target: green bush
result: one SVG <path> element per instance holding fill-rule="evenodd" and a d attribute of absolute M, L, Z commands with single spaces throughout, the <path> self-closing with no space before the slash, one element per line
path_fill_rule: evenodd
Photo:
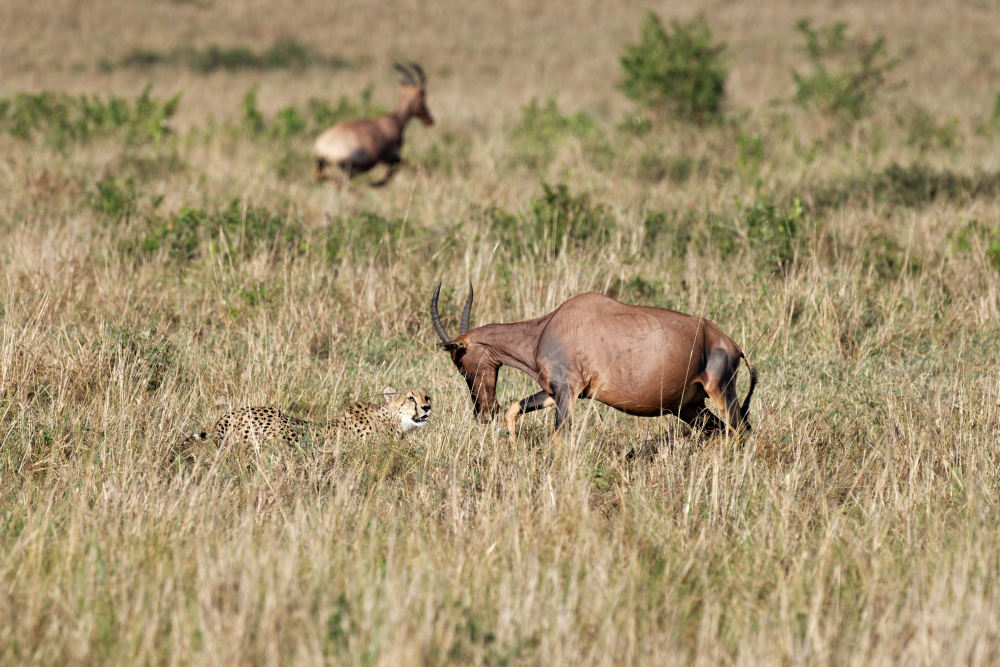
<path fill-rule="evenodd" d="M 125 98 L 112 95 L 105 100 L 97 96 L 74 96 L 63 93 L 44 92 L 35 94 L 17 94 L 10 98 L 0 99 L 0 132 L 25 140 L 40 139 L 53 148 L 62 150 L 74 142 L 85 142 L 99 137 L 118 136 L 127 144 L 134 145 L 162 139 L 169 131 L 168 122 L 175 112 L 181 97 L 180 93 L 166 100 L 160 100 L 150 96 L 151 86 L 147 86 L 132 104 Z"/>
<path fill-rule="evenodd" d="M 650 11 L 644 20 L 639 43 L 627 45 L 625 55 L 620 58 L 625 75 L 620 87 L 628 97 L 655 108 L 665 108 L 683 119 L 701 121 L 718 115 L 721 109 L 727 72 L 721 58 L 724 46 L 713 44 L 712 34 L 704 18 L 700 16 L 689 23 L 671 22 L 672 31 L 668 35 L 656 14 Z"/>
<path fill-rule="evenodd" d="M 643 219 L 644 239 L 644 253 L 647 257 L 662 249 L 673 257 L 680 258 L 684 257 L 693 238 L 693 231 L 696 224 L 693 215 L 669 216 L 663 211 L 649 211 Z"/>
<path fill-rule="evenodd" d="M 873 40 L 847 36 L 848 23 L 842 21 L 814 29 L 809 19 L 803 18 L 797 22 L 796 29 L 805 39 L 804 50 L 809 61 L 810 71 L 803 73 L 793 69 L 792 73 L 796 88 L 796 100 L 801 106 L 817 108 L 836 116 L 847 122 L 858 120 L 870 113 L 875 98 L 884 84 L 887 75 L 899 62 L 886 54 L 884 37 L 879 36 Z"/>
<path fill-rule="evenodd" d="M 955 116 L 946 122 L 939 122 L 927 109 L 922 106 L 914 104 L 897 114 L 897 120 L 907 131 L 907 143 L 921 152 L 925 152 L 936 149 L 952 149 L 957 147 L 959 141 L 958 120 Z"/>
<path fill-rule="evenodd" d="M 1000 172 L 979 171 L 969 174 L 932 168 L 924 164 L 916 163 L 906 166 L 893 163 L 880 172 L 865 173 L 847 180 L 839 180 L 814 188 L 811 198 L 813 211 L 841 207 L 852 201 L 866 200 L 899 207 L 918 207 L 939 198 L 956 199 L 967 199 L 985 197 L 996 197 L 1000 192 Z"/>
<path fill-rule="evenodd" d="M 969 253 L 980 250 L 994 270 L 1000 271 L 1000 223 L 986 224 L 976 220 L 972 220 L 953 235 L 953 245 L 956 250 L 963 253 Z"/>
<path fill-rule="evenodd" d="M 134 183 L 131 179 L 120 185 L 117 180 L 110 176 L 106 176 L 95 184 L 96 192 L 90 196 L 89 202 L 91 207 L 105 218 L 119 222 L 128 222 L 136 207 L 138 196 Z"/>
<path fill-rule="evenodd" d="M 904 273 L 916 274 L 922 269 L 921 263 L 913 257 L 910 251 L 899 243 L 895 238 L 882 233 L 873 233 L 862 239 L 852 251 L 859 255 L 863 266 L 872 268 L 882 279 L 896 279 Z"/>
<path fill-rule="evenodd" d="M 576 138 L 582 142 L 585 151 L 592 159 L 610 150 L 607 140 L 594 121 L 586 112 L 580 111 L 565 116 L 559 109 L 554 97 L 550 97 L 544 105 L 535 99 L 522 109 L 521 117 L 513 129 L 512 134 L 516 162 L 534 168 L 540 168 L 552 161 L 561 142 L 570 137 Z"/>
<path fill-rule="evenodd" d="M 300 252 L 305 246 L 305 234 L 301 222 L 292 215 L 278 213 L 234 199 L 225 207 L 213 210 L 184 206 L 175 213 L 167 215 L 156 214 L 160 199 L 152 199 L 148 204 L 141 202 L 130 180 L 124 186 L 107 177 L 96 185 L 97 193 L 91 200 L 92 207 L 104 215 L 106 224 L 122 227 L 119 249 L 126 255 L 142 258 L 163 251 L 173 261 L 190 261 L 202 256 L 207 246 L 221 254 L 246 258 L 265 248 L 273 252 Z"/>
<path fill-rule="evenodd" d="M 386 260 L 388 256 L 401 243 L 404 233 L 408 235 L 407 244 L 412 244 L 418 240 L 427 240 L 429 235 L 421 228 L 415 228 L 402 217 L 385 217 L 375 212 L 363 211 L 351 217 L 339 217 L 332 220 L 327 228 L 325 244 L 326 259 L 331 263 L 336 263 L 346 258 L 376 259 L 380 261 Z"/>
<path fill-rule="evenodd" d="M 558 255 L 564 245 L 576 248 L 586 245 L 607 243 L 616 225 L 612 213 L 602 204 L 592 202 L 589 195 L 585 193 L 573 195 L 565 184 L 550 185 L 543 183 L 541 195 L 532 199 L 529 212 L 517 215 L 495 207 L 486 210 L 487 223 L 491 233 L 512 256 L 520 256 L 537 252 L 547 255 Z"/>
<path fill-rule="evenodd" d="M 766 194 L 761 194 L 750 204 L 742 207 L 734 216 L 717 214 L 702 218 L 692 214 L 670 217 L 662 211 L 648 212 L 644 222 L 646 256 L 664 250 L 674 257 L 683 258 L 690 251 L 712 254 L 717 253 L 724 259 L 743 253 L 750 254 L 757 269 L 782 274 L 790 269 L 801 246 L 800 231 L 803 209 L 800 201 L 796 198 L 789 209 L 779 207 Z"/>
<path fill-rule="evenodd" d="M 747 243 L 754 253 L 758 266 L 780 272 L 787 271 L 794 259 L 798 246 L 799 221 L 802 215 L 801 202 L 796 198 L 790 210 L 781 210 L 765 195 L 759 197 L 749 206 L 743 207 L 740 216 Z"/>
<path fill-rule="evenodd" d="M 151 254 L 164 247 L 173 259 L 192 259 L 200 254 L 202 242 L 217 244 L 216 250 L 225 254 L 248 257 L 265 247 L 275 252 L 300 250 L 302 244 L 303 230 L 300 221 L 287 215 L 279 214 L 262 207 L 246 204 L 237 199 L 232 199 L 227 207 L 210 211 L 200 208 L 183 207 L 174 215 L 166 217 L 151 216 L 148 220 L 148 231 L 141 240 L 142 250 Z"/>
<path fill-rule="evenodd" d="M 267 117 L 260 109 L 258 103 L 258 86 L 254 85 L 245 94 L 242 100 L 242 126 L 247 133 L 254 137 L 278 139 L 282 140 L 304 135 L 314 135 L 340 121 L 353 118 L 363 118 L 385 112 L 381 107 L 373 106 L 371 102 L 371 89 L 367 88 L 362 92 L 360 102 L 355 102 L 343 95 L 335 106 L 325 101 L 314 99 L 308 101 L 304 109 L 294 106 L 287 106 L 277 111 L 273 117 Z"/>

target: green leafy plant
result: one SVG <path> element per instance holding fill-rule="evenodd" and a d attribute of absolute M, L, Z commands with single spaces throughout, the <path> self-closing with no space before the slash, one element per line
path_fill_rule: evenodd
<path fill-rule="evenodd" d="M 804 212 L 800 201 L 797 197 L 788 208 L 775 204 L 767 194 L 760 194 L 749 204 L 741 207 L 735 215 L 712 214 L 705 218 L 692 214 L 668 216 L 664 211 L 647 212 L 644 223 L 646 255 L 662 250 L 675 257 L 683 257 L 691 250 L 702 252 L 716 252 L 724 259 L 744 252 L 749 254 L 759 270 L 783 274 L 792 266 L 801 244 L 800 233 Z"/>
<path fill-rule="evenodd" d="M 962 199 L 981 197 L 995 197 L 1000 191 L 1000 171 L 979 171 L 968 173 L 936 169 L 920 162 L 904 166 L 894 163 L 880 171 L 867 173 L 850 179 L 838 179 L 815 188 L 810 197 L 812 210 L 820 210 L 839 207 L 852 201 L 867 200 L 899 207 L 918 207 L 939 198 Z"/>
<path fill-rule="evenodd" d="M 921 152 L 925 152 L 936 149 L 952 149 L 957 147 L 959 140 L 958 119 L 954 117 L 945 122 L 939 122 L 932 113 L 922 106 L 914 104 L 905 109 L 897 114 L 897 121 L 907 130 L 907 143 Z"/>
<path fill-rule="evenodd" d="M 113 95 L 105 99 L 98 96 L 74 96 L 63 93 L 42 92 L 35 94 L 17 94 L 10 98 L 0 100 L 0 132 L 25 140 L 40 139 L 49 146 L 61 150 L 76 142 L 85 142 L 99 137 L 118 136 L 129 146 L 159 140 L 169 133 L 168 121 L 176 111 L 181 97 L 180 93 L 164 101 L 151 96 L 151 86 L 147 86 L 131 103 L 125 98 Z"/>
<path fill-rule="evenodd" d="M 956 250 L 963 253 L 971 253 L 980 249 L 989 263 L 995 270 L 1000 271 L 1000 224 L 986 224 L 976 220 L 972 220 L 953 234 L 953 245 Z"/>
<path fill-rule="evenodd" d="M 529 211 L 519 215 L 494 207 L 486 210 L 487 223 L 492 233 L 513 256 L 520 256 L 539 250 L 544 254 L 559 254 L 563 246 L 576 247 L 592 243 L 605 243 L 610 239 L 615 223 L 613 216 L 604 204 L 592 202 L 588 193 L 573 194 L 565 184 L 550 185 L 543 182 L 541 195 L 532 199 Z"/>
<path fill-rule="evenodd" d="M 328 227 L 325 242 L 326 256 L 329 262 L 335 263 L 346 257 L 365 258 L 385 260 L 401 242 L 405 233 L 407 237 L 407 244 L 411 245 L 420 240 L 427 240 L 431 237 L 426 230 L 412 228 L 403 217 L 386 217 L 371 211 L 363 211 L 355 215 L 335 218 Z"/>
<path fill-rule="evenodd" d="M 522 109 L 521 117 L 513 129 L 512 136 L 515 149 L 515 162 L 535 168 L 539 168 L 551 162 L 560 143 L 571 136 L 581 141 L 585 150 L 591 158 L 610 150 L 606 139 L 591 116 L 582 110 L 571 114 L 562 114 L 554 97 L 550 97 L 543 105 L 535 98 Z"/>
<path fill-rule="evenodd" d="M 785 272 L 791 266 L 798 248 L 798 235 L 803 208 L 798 198 L 793 202 L 791 210 L 780 209 L 768 196 L 762 195 L 757 197 L 753 203 L 743 208 L 739 216 L 743 234 L 747 244 L 754 253 L 759 267 L 772 269 L 777 272 Z"/>
<path fill-rule="evenodd" d="M 385 112 L 382 108 L 371 104 L 371 89 L 367 88 L 362 92 L 360 102 L 355 102 L 343 95 L 335 106 L 323 100 L 313 99 L 308 101 L 304 108 L 293 106 L 287 106 L 280 109 L 270 118 L 259 108 L 258 97 L 258 86 L 254 85 L 244 95 L 242 101 L 242 127 L 250 136 L 284 140 L 298 136 L 315 134 L 340 121 L 352 118 L 367 117 Z"/>
<path fill-rule="evenodd" d="M 718 116 L 721 110 L 727 73 L 721 57 L 724 46 L 713 43 L 713 36 L 704 18 L 700 16 L 687 23 L 671 21 L 671 33 L 665 31 L 657 15 L 650 11 L 646 16 L 638 43 L 627 45 L 625 55 L 620 58 L 625 75 L 620 87 L 627 96 L 651 107 L 667 109 L 682 119 L 701 121 Z"/>
<path fill-rule="evenodd" d="M 841 21 L 815 29 L 808 18 L 797 21 L 796 29 L 805 39 L 804 51 L 809 61 L 809 70 L 803 73 L 793 69 L 792 74 L 796 88 L 796 100 L 801 106 L 821 109 L 848 122 L 857 120 L 870 113 L 875 99 L 885 83 L 886 75 L 900 62 L 886 53 L 884 37 L 879 36 L 872 40 L 847 35 L 848 23 Z"/>

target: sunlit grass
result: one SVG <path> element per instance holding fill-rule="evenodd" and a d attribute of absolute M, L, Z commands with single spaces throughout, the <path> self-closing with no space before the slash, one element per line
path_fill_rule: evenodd
<path fill-rule="evenodd" d="M 538 8 L 534 21 L 479 7 L 410 22 L 399 48 L 426 64 L 435 128 L 410 127 L 403 152 L 409 163 L 389 188 L 336 191 L 310 181 L 310 134 L 338 110 L 393 106 L 392 55 L 352 53 L 335 38 L 362 29 L 381 34 L 365 9 L 313 29 L 328 8 L 305 4 L 283 10 L 275 31 L 299 24 L 308 53 L 341 54 L 358 67 L 319 74 L 313 68 L 201 74 L 179 62 L 101 71 L 100 57 L 116 62 L 138 47 L 168 54 L 183 38 L 173 26 L 151 44 L 129 8 L 92 10 L 126 35 L 111 54 L 71 43 L 72 62 L 51 66 L 61 39 L 24 46 L 0 97 L 87 92 L 134 110 L 149 76 L 156 106 L 183 93 L 155 132 L 131 130 L 129 118 L 68 133 L 37 104 L 27 132 L 0 132 L 0 638 L 0 659 L 9 662 L 646 663 L 992 663 L 997 659 L 1000 378 L 995 367 L 1000 297 L 1000 132 L 990 117 L 995 91 L 957 83 L 968 53 L 991 53 L 995 42 L 981 31 L 997 12 L 981 7 L 920 16 L 891 3 L 900 26 L 872 20 L 902 61 L 870 114 L 849 128 L 794 105 L 791 74 L 801 7 L 781 5 L 757 16 L 735 7 L 705 17 L 734 59 L 721 122 L 695 127 L 631 108 L 609 77 L 646 11 L 590 8 L 607 29 L 573 28 L 568 9 Z M 538 316 L 586 289 L 710 317 L 746 350 L 761 374 L 747 439 L 703 439 L 670 417 L 645 421 L 581 400 L 573 436 L 554 448 L 551 411 L 529 414 L 513 447 L 501 425 L 474 422 L 465 385 L 436 343 L 427 300 L 440 277 L 444 326 L 454 331 L 468 280 L 476 286 L 473 325 Z M 175 456 L 178 440 L 234 407 L 267 403 L 318 421 L 388 385 L 426 387 L 434 398 L 433 422 L 405 442 L 336 442 L 321 450 L 206 451 L 190 462 Z M 176 4 L 220 27 L 191 45 L 238 44 L 262 54 L 273 38 L 254 42 L 242 30 L 249 8 Z M 524 35 L 525 47 L 498 65 L 492 36 L 456 29 L 485 14 Z M 505 368 L 500 377 L 500 400 L 515 401 L 537 390 L 526 376 Z M 860 29 L 859 8 L 820 15 L 816 25 L 843 17 Z M 249 91 L 264 130 L 246 123 Z M 558 37 L 566 59 L 554 59 L 545 34 Z M 34 26 L 41 18 L 24 6 L 20 20 Z"/>

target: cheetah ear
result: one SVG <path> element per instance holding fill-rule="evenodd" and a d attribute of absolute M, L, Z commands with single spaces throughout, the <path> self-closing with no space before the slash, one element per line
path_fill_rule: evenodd
<path fill-rule="evenodd" d="M 382 393 L 383 397 L 387 400 L 391 400 L 392 396 L 399 393 L 396 389 L 390 386 L 388 386 L 383 389 Z"/>

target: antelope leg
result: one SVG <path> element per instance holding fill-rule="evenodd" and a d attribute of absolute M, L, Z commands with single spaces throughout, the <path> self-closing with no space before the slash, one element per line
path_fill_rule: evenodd
<path fill-rule="evenodd" d="M 540 391 L 535 394 L 520 401 L 514 403 L 506 410 L 504 419 L 507 427 L 509 438 L 512 444 L 516 441 L 516 432 L 518 418 L 523 414 L 555 405 L 555 399 L 544 391 Z"/>

